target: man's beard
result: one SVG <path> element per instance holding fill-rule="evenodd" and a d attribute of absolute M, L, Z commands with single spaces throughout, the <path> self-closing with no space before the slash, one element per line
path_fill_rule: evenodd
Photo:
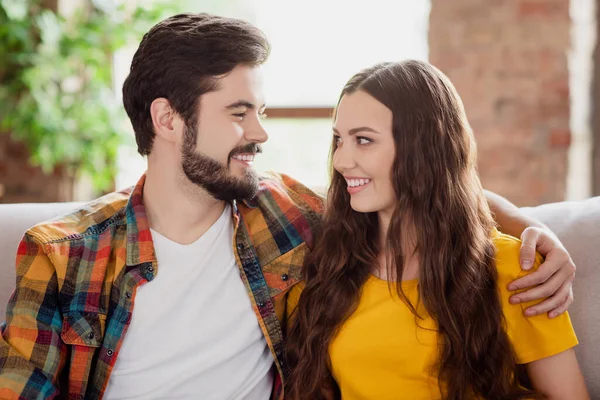
<path fill-rule="evenodd" d="M 239 153 L 253 154 L 262 152 L 260 145 L 253 143 L 237 147 L 231 151 L 228 157 L 227 166 L 210 157 L 201 153 L 196 152 L 196 129 L 190 126 L 186 126 L 184 134 L 184 140 L 182 148 L 182 168 L 187 178 L 193 183 L 203 188 L 212 195 L 215 199 L 228 201 L 250 199 L 256 195 L 259 187 L 257 173 L 251 168 L 246 168 L 243 177 L 237 177 L 232 174 L 229 169 L 229 164 L 232 156 Z"/>

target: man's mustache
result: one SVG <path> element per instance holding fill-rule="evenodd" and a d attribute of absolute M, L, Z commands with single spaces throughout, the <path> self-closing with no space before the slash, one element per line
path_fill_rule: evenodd
<path fill-rule="evenodd" d="M 241 146 L 239 146 L 235 148 L 230 152 L 229 157 L 230 158 L 235 155 L 240 154 L 253 154 L 262 153 L 262 148 L 260 144 L 254 143 L 248 143 L 248 144 Z"/>

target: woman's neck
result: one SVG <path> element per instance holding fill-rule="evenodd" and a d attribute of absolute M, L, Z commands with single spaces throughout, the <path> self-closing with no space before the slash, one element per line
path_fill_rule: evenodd
<path fill-rule="evenodd" d="M 394 254 L 387 239 L 391 218 L 391 213 L 378 212 L 379 224 L 379 248 L 381 249 L 379 253 L 377 266 L 372 273 L 380 279 L 391 281 L 398 281 L 396 265 L 393 256 Z M 402 248 L 404 260 L 403 261 L 402 281 L 418 279 L 419 273 L 419 256 L 416 250 L 416 234 L 414 225 L 406 223 L 398 234 L 402 236 Z"/>

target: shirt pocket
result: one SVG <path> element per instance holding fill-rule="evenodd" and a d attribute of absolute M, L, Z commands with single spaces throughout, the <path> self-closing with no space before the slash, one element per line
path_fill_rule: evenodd
<path fill-rule="evenodd" d="M 92 347 L 96 348 L 101 346 L 103 339 L 106 320 L 106 315 L 96 313 L 76 312 L 70 312 L 63 316 L 63 324 L 61 334 L 61 339 L 65 344 L 73 346 L 79 346 Z"/>
<path fill-rule="evenodd" d="M 270 296 L 273 298 L 289 290 L 294 285 L 298 283 L 302 279 L 301 275 L 304 258 L 308 253 L 308 249 L 306 243 L 302 244 L 280 256 L 263 267 L 263 274 L 268 287 Z"/>
<path fill-rule="evenodd" d="M 104 329 L 106 321 L 106 315 L 95 313 L 76 312 L 71 311 L 63 315 L 63 324 L 61 332 L 61 339 L 69 347 L 69 363 L 70 367 L 65 369 L 66 376 L 62 379 L 67 379 L 66 392 L 64 398 L 88 398 L 86 395 L 88 385 L 94 385 L 94 383 L 90 383 L 90 376 L 94 367 L 93 362 L 94 356 L 97 352 L 103 341 Z"/>

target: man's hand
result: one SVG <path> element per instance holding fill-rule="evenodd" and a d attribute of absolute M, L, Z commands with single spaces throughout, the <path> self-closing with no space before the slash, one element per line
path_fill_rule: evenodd
<path fill-rule="evenodd" d="M 532 316 L 548 312 L 549 318 L 554 318 L 567 310 L 574 300 L 572 288 L 572 283 L 575 276 L 576 267 L 567 251 L 555 235 L 547 229 L 531 227 L 524 230 L 521 236 L 522 244 L 520 255 L 520 262 L 523 270 L 531 269 L 535 260 L 535 251 L 539 252 L 546 259 L 537 270 L 510 283 L 508 289 L 512 291 L 526 288 L 530 289 L 512 296 L 509 302 L 516 304 L 539 299 L 547 299 L 542 302 L 525 310 L 525 316 Z"/>

